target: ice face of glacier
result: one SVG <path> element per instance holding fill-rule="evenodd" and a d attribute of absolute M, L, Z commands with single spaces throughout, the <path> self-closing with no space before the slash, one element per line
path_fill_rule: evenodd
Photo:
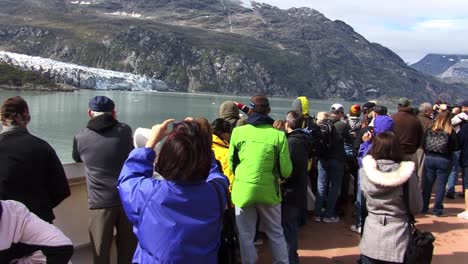
<path fill-rule="evenodd" d="M 82 66 L 74 64 L 61 62 L 45 58 L 9 52 L 0 51 L 0 61 L 25 70 L 30 70 L 42 73 L 45 76 L 58 83 L 65 83 L 80 88 L 86 89 L 109 90 L 126 90 L 149 91 L 167 91 L 168 89 L 166 82 L 146 76 L 114 71 Z"/>

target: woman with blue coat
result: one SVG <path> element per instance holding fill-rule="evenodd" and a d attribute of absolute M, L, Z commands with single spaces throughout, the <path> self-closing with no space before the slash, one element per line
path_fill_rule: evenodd
<path fill-rule="evenodd" d="M 209 124 L 205 119 L 189 119 L 178 123 L 174 123 L 172 132 L 168 132 L 168 127 L 174 120 L 170 119 L 152 127 L 152 133 L 145 147 L 134 149 L 125 163 L 119 178 L 118 187 L 125 211 L 133 226 L 133 230 L 139 241 L 136 251 L 133 258 L 133 263 L 217 263 L 217 254 L 220 243 L 220 233 L 222 221 L 221 214 L 222 210 L 226 205 L 226 191 L 229 184 L 227 178 L 219 170 L 211 149 L 211 132 Z M 162 147 L 157 158 L 154 149 L 155 145 L 167 136 L 167 138 Z M 159 173 L 164 179 L 159 181 L 153 178 L 153 171 Z M 218 192 L 211 182 L 211 181 L 217 185 Z"/>

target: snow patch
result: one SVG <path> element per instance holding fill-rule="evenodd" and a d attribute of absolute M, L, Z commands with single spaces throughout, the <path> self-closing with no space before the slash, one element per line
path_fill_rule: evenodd
<path fill-rule="evenodd" d="M 69 3 L 73 4 L 86 5 L 90 5 L 91 3 L 92 2 L 82 1 L 73 1 Z"/>
<path fill-rule="evenodd" d="M 243 7 L 250 9 L 253 9 L 254 8 L 253 4 L 251 0 L 238 0 L 240 1 L 240 5 Z"/>
<path fill-rule="evenodd" d="M 163 81 L 143 75 L 138 75 L 130 73 L 121 72 L 82 66 L 74 64 L 61 62 L 45 58 L 9 52 L 0 51 L 0 61 L 20 68 L 25 70 L 29 70 L 47 74 L 53 80 L 60 83 L 66 83 L 80 88 L 102 90 L 137 90 L 141 91 L 164 90 L 168 90 L 167 85 Z"/>
<path fill-rule="evenodd" d="M 136 18 L 140 18 L 142 15 L 138 13 L 132 12 L 133 13 L 122 12 L 116 11 L 118 12 L 110 13 L 106 13 L 104 14 L 115 16 L 132 17 Z"/>
<path fill-rule="evenodd" d="M 456 61 L 454 59 L 450 58 L 449 61 L 453 61 L 451 62 Z"/>

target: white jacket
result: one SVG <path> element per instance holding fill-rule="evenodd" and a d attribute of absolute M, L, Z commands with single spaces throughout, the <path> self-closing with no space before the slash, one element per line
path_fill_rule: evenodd
<path fill-rule="evenodd" d="M 70 239 L 63 234 L 57 227 L 44 221 L 31 212 L 20 202 L 9 200 L 0 200 L 0 263 L 36 264 L 37 263 L 48 263 L 67 264 L 73 253 L 73 245 Z M 30 252 L 25 256 L 19 256 L 15 259 L 11 254 L 19 249 L 23 252 Z"/>

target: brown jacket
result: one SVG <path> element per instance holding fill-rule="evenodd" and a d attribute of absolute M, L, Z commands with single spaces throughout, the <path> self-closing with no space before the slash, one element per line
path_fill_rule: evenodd
<path fill-rule="evenodd" d="M 397 113 L 391 116 L 394 122 L 394 130 L 398 137 L 402 148 L 405 153 L 410 154 L 415 153 L 418 148 L 421 144 L 423 135 L 423 128 L 420 122 L 414 113 L 413 108 L 409 107 L 400 107 Z"/>
<path fill-rule="evenodd" d="M 417 117 L 421 123 L 422 127 L 423 127 L 423 131 L 425 131 L 431 127 L 434 121 L 434 120 L 429 117 L 426 115 L 422 113 L 419 113 L 417 116 Z"/>

